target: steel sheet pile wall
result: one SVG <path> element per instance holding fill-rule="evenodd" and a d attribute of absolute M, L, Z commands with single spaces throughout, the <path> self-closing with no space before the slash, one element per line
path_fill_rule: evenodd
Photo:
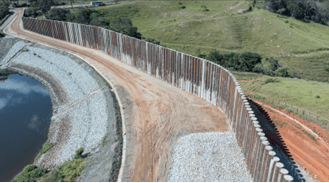
<path fill-rule="evenodd" d="M 235 77 L 226 69 L 212 62 L 160 46 L 117 33 L 112 31 L 97 27 L 73 23 L 47 20 L 42 20 L 23 17 L 23 24 L 25 29 L 54 38 L 62 40 L 90 48 L 100 50 L 109 55 L 117 59 L 141 70 L 149 74 L 206 100 L 221 109 L 228 119 L 235 133 L 239 144 L 242 148 L 249 169 L 255 181 L 292 181 L 292 177 L 288 173 L 283 167 L 269 143 L 240 87 Z"/>

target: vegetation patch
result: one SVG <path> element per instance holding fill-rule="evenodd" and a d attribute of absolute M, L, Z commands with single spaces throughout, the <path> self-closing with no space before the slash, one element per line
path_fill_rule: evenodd
<path fill-rule="evenodd" d="M 52 143 L 48 142 L 46 142 L 46 143 L 40 151 L 36 157 L 34 162 L 35 162 L 39 159 L 41 155 L 47 152 L 53 145 Z"/>
<path fill-rule="evenodd" d="M 51 171 L 47 177 L 45 177 L 44 182 L 72 182 L 74 177 L 80 176 L 80 175 L 82 171 L 85 167 L 84 162 L 84 158 L 86 158 L 82 156 L 82 154 L 84 150 L 85 149 L 81 148 L 76 151 L 76 154 L 73 160 L 66 163 L 55 169 Z"/>
<path fill-rule="evenodd" d="M 104 146 L 105 145 L 107 141 L 106 140 L 109 135 L 105 135 L 102 140 L 102 146 Z"/>
<path fill-rule="evenodd" d="M 309 136 L 312 140 L 315 140 L 314 136 L 307 132 L 308 131 L 303 130 L 303 132 Z"/>
<path fill-rule="evenodd" d="M 9 14 L 9 10 L 8 6 L 9 8 L 9 3 L 4 1 L 0 3 L 0 21 L 7 15 Z M 0 36 L 1 38 L 1 34 L 0 32 Z"/>
<path fill-rule="evenodd" d="M 13 180 L 11 181 L 16 182 L 34 182 L 41 178 L 42 176 L 46 175 L 49 171 L 45 168 L 38 168 L 37 166 L 30 164 L 26 166 L 20 174 L 20 175 Z"/>

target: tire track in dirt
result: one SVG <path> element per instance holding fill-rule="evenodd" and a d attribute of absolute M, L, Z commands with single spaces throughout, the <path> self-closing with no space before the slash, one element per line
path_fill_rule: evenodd
<path fill-rule="evenodd" d="M 179 137 L 187 134 L 201 132 L 228 131 L 229 127 L 226 117 L 214 106 L 202 99 L 183 91 L 160 80 L 148 75 L 117 60 L 97 50 L 86 48 L 63 41 L 40 35 L 34 33 L 29 31 L 23 30 L 21 22 L 21 10 L 17 9 L 15 11 L 18 15 L 7 31 L 12 34 L 54 47 L 65 50 L 78 55 L 85 59 L 95 67 L 102 72 L 106 79 L 111 81 L 115 86 L 123 89 L 127 95 L 121 95 L 120 99 L 131 101 L 129 105 L 132 110 L 123 112 L 133 114 L 133 120 L 126 120 L 126 126 L 130 128 L 127 141 L 131 144 L 127 148 L 129 155 L 126 156 L 126 162 L 131 163 L 123 171 L 124 176 L 123 181 L 166 181 L 171 163 L 171 152 L 176 141 Z"/>

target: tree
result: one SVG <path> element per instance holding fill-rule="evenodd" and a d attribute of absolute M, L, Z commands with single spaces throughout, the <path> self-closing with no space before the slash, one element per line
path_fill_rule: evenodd
<path fill-rule="evenodd" d="M 101 17 L 95 17 L 97 18 L 93 18 L 90 22 L 90 26 L 91 25 L 107 28 L 109 26 L 109 22 L 104 19 Z"/>
<path fill-rule="evenodd" d="M 66 21 L 68 16 L 70 15 L 70 11 L 67 9 L 58 8 L 54 8 L 50 10 L 45 14 L 47 15 L 45 15 L 47 19 L 62 21 Z"/>
<path fill-rule="evenodd" d="M 268 58 L 266 58 L 266 61 L 269 62 L 270 65 L 268 67 L 273 71 L 277 70 L 279 67 L 283 67 L 282 66 L 279 62 L 278 64 L 278 60 L 277 60 L 272 57 Z"/>
<path fill-rule="evenodd" d="M 278 71 L 279 76 L 284 77 L 289 77 L 288 68 L 283 68 Z"/>
<path fill-rule="evenodd" d="M 53 1 L 55 0 L 39 0 L 38 2 L 39 8 L 44 15 L 51 9 L 51 6 L 58 5 Z"/>
<path fill-rule="evenodd" d="M 2 20 L 5 16 L 9 14 L 9 7 L 8 9 L 9 3 L 3 3 L 1 4 L 0 5 L 0 20 Z"/>
<path fill-rule="evenodd" d="M 131 36 L 136 38 L 141 39 L 141 34 L 138 32 L 136 31 L 138 30 L 137 27 L 133 27 L 132 24 L 131 20 L 126 18 L 118 18 L 113 21 L 112 22 L 110 28 L 111 30 Z"/>
<path fill-rule="evenodd" d="M 239 63 L 240 67 L 238 69 L 242 71 L 251 72 L 255 65 L 259 63 L 261 63 L 261 59 L 262 59 L 261 55 L 259 53 L 246 51 L 240 54 L 240 59 Z"/>
<path fill-rule="evenodd" d="M 286 10 L 285 8 L 280 8 L 282 9 L 277 10 L 277 14 L 278 13 L 282 15 Z"/>
<path fill-rule="evenodd" d="M 38 8 L 33 7 L 29 7 L 29 8 L 25 10 L 24 15 L 24 16 L 28 17 L 32 17 L 36 18 L 38 15 L 38 11 L 37 13 L 38 9 Z"/>
<path fill-rule="evenodd" d="M 73 14 L 73 12 L 68 19 L 73 22 L 84 24 L 89 24 L 91 20 L 90 17 L 93 12 L 94 14 L 94 11 L 88 8 L 80 8 L 77 12 Z"/>
<path fill-rule="evenodd" d="M 209 54 L 204 58 L 211 61 L 212 61 L 220 65 L 223 65 L 224 63 L 224 56 L 217 51 L 218 50 L 215 49 L 211 50 Z"/>
<path fill-rule="evenodd" d="M 160 41 L 156 41 L 154 38 L 150 37 L 147 35 L 146 36 L 145 41 L 150 42 L 154 44 L 160 45 Z"/>

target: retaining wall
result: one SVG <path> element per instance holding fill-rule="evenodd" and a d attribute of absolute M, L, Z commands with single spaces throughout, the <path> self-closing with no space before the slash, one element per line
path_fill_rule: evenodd
<path fill-rule="evenodd" d="M 238 143 L 242 148 L 248 168 L 255 181 L 292 181 L 293 179 L 288 173 L 281 163 L 270 145 L 249 104 L 245 97 L 239 84 L 234 76 L 227 70 L 221 66 L 207 60 L 199 58 L 167 48 L 147 42 L 102 28 L 98 27 L 74 23 L 48 20 L 44 20 L 22 17 L 24 28 L 33 32 L 93 49 L 100 50 L 109 55 L 129 65 L 137 68 L 153 76 L 206 100 L 219 108 L 226 116 L 236 136 Z"/>

